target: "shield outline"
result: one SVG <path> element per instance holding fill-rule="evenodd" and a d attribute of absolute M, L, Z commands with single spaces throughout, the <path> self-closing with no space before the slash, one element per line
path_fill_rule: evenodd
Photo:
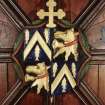
<path fill-rule="evenodd" d="M 91 61 L 91 55 L 89 53 L 89 49 L 87 49 L 83 46 L 85 46 L 83 41 L 85 41 L 80 39 L 84 39 L 82 38 L 84 37 L 80 36 L 84 34 L 82 33 L 81 29 L 79 29 L 79 34 L 80 32 L 79 39 L 79 43 L 84 53 L 87 58 L 81 66 L 78 73 L 77 79 L 76 83 L 77 81 L 77 84 L 78 86 L 87 72 L 89 68 L 87 67 L 89 64 L 90 59 Z M 16 57 L 15 57 L 17 53 L 18 53 L 20 48 L 21 48 L 21 46 L 24 41 L 24 37 L 21 37 L 21 34 L 20 37 L 18 37 L 16 41 L 18 43 L 17 46 L 15 42 L 16 47 L 15 45 L 14 47 L 14 51 L 12 55 L 13 60 L 16 62 L 15 65 L 16 69 L 20 69 L 22 70 L 20 71 L 25 71 L 23 70 L 22 69 L 21 65 Z M 29 28 L 36 28 L 34 29 L 40 28 L 46 25 L 47 23 L 48 22 L 44 19 L 45 20 L 38 20 L 34 21 L 34 24 L 26 26 L 25 26 L 23 30 Z M 75 27 L 72 23 L 71 25 L 67 20 L 56 20 L 55 18 L 55 23 L 61 27 L 67 29 L 74 27 L 75 29 L 76 25 Z M 19 77 L 22 77 L 24 76 L 24 72 L 20 74 L 22 74 L 23 75 Z M 25 82 L 24 78 L 21 78 L 22 81 Z M 20 39 L 21 41 L 19 45 L 19 43 Z"/>

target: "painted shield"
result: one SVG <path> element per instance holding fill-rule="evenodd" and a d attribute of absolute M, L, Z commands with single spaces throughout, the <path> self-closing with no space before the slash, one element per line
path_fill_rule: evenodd
<path fill-rule="evenodd" d="M 90 55 L 88 54 L 89 48 L 87 39 L 85 34 L 78 28 L 72 24 L 70 24 L 67 20 L 63 19 L 62 20 L 56 19 L 55 21 L 56 27 L 52 21 L 49 21 L 49 25 L 48 23 L 47 25 L 48 21 L 46 18 L 43 20 L 38 20 L 34 21 L 34 24 L 25 27 L 24 29 L 18 37 L 15 44 L 14 49 L 13 59 L 16 61 L 15 65 L 24 72 L 24 81 L 29 84 L 31 88 L 35 90 L 38 94 L 43 93 L 43 92 L 50 95 L 61 95 L 61 94 L 69 91 L 77 86 L 84 75 L 87 69 L 88 63 L 90 59 Z M 58 13 L 63 11 L 60 10 L 59 9 Z M 43 12 L 42 10 L 38 15 Z M 51 5 L 48 1 L 49 4 L 46 5 Z"/>

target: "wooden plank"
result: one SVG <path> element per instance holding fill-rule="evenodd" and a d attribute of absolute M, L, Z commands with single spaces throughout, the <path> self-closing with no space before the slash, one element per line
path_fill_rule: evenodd
<path fill-rule="evenodd" d="M 88 85 L 94 92 L 97 96 L 98 92 L 98 65 L 91 65 L 89 70 L 84 79 L 84 80 Z"/>
<path fill-rule="evenodd" d="M 80 12 L 81 14 L 89 2 L 89 0 L 77 0 L 79 1 L 75 0 L 59 0 L 61 1 L 58 0 L 58 5 L 60 5 L 59 8 L 64 8 L 62 9 L 66 12 L 66 16 L 69 21 L 73 22 L 80 14 Z"/>
<path fill-rule="evenodd" d="M 79 100 L 78 96 L 72 91 L 66 94 L 64 94 L 60 96 L 55 97 L 56 100 L 55 105 L 84 105 L 80 99 Z"/>
<path fill-rule="evenodd" d="M 12 62 L 12 59 L 11 54 L 13 53 L 13 49 L 11 48 L 0 48 L 0 61 L 1 63 L 8 62 Z"/>
<path fill-rule="evenodd" d="M 10 90 L 2 100 L 0 103 L 0 105 L 15 105 L 10 103 L 14 100 L 13 99 L 17 97 L 16 95 L 20 92 L 23 87 L 23 86 L 21 81 L 17 81 L 16 84 L 14 84 L 13 88 Z M 23 92 L 23 91 L 22 90 L 22 92 Z"/>
<path fill-rule="evenodd" d="M 0 62 L 0 100 L 6 95 L 7 91 L 7 64 L 3 63 L 1 64 Z"/>
<path fill-rule="evenodd" d="M 18 0 L 16 1 L 17 3 L 26 14 L 28 16 L 32 19 L 30 20 L 34 20 L 38 18 L 37 17 L 36 12 L 40 10 L 41 8 L 45 8 L 45 3 L 47 3 L 43 0 L 34 0 L 30 2 L 29 0 Z"/>
<path fill-rule="evenodd" d="M 8 17 L 2 12 L 1 7 L 0 10 L 0 48 L 12 48 L 16 39 L 17 34 L 18 36 L 18 31 L 17 30 L 14 26 L 10 21 Z"/>
<path fill-rule="evenodd" d="M 93 49 L 95 50 L 91 49 L 90 53 L 92 57 L 91 60 L 90 64 L 93 65 L 105 65 L 105 49 Z"/>
<path fill-rule="evenodd" d="M 22 98 L 17 105 L 44 105 L 44 101 L 42 96 L 40 95 L 38 95 L 34 92 L 36 91 L 29 91 L 26 95 L 22 97 Z M 45 99 L 45 101 L 46 101 L 46 100 Z"/>
<path fill-rule="evenodd" d="M 68 8 L 72 10 L 69 11 L 69 13 L 71 17 L 71 21 L 73 22 L 80 14 L 81 13 L 82 13 L 88 4 L 89 2 L 89 0 L 71 0 L 71 9 L 70 7 Z M 69 3 L 68 6 L 70 5 Z M 69 0 L 66 0 L 67 1 Z M 65 0 L 64 0 L 64 1 L 65 1 Z"/>
<path fill-rule="evenodd" d="M 14 68 L 14 67 L 13 63 L 8 63 L 8 90 L 10 90 L 14 85 L 18 79 L 18 77 Z"/>
<path fill-rule="evenodd" d="M 3 11 L 4 13 L 5 11 L 5 14 L 9 17 L 10 21 L 14 24 L 15 27 L 19 32 L 26 24 L 30 24 L 31 23 L 29 19 L 25 18 L 28 17 L 24 15 L 26 14 L 22 13 L 22 11 L 20 11 L 16 4 L 11 0 L 0 0 L 0 6 Z"/>
<path fill-rule="evenodd" d="M 105 65 L 100 65 L 99 68 L 99 96 L 102 100 L 104 103 L 105 105 Z"/>
<path fill-rule="evenodd" d="M 62 8 L 63 8 L 63 9 L 66 13 L 66 15 L 67 19 L 73 22 L 78 16 L 85 8 L 87 5 L 89 1 L 90 0 L 77 0 L 79 1 L 75 0 L 58 0 L 57 7 Z M 37 18 L 37 17 L 35 12 L 39 11 L 39 9 L 45 8 L 45 4 L 44 0 L 34 0 L 30 2 L 31 1 L 25 0 L 18 0 L 16 1 L 18 4 L 24 11 L 32 20 Z"/>

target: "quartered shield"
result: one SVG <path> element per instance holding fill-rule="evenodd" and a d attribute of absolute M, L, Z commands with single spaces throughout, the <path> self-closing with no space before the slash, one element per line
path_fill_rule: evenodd
<path fill-rule="evenodd" d="M 24 81 L 29 84 L 31 88 L 35 89 L 35 90 L 38 94 L 43 93 L 43 92 L 52 96 L 54 95 L 55 96 L 60 95 L 69 91 L 77 86 L 81 80 L 87 69 L 90 58 L 90 55 L 88 54 L 89 48 L 88 42 L 86 37 L 83 31 L 66 20 L 66 15 L 63 11 L 62 9 L 58 9 L 56 12 L 54 11 L 56 7 L 57 3 L 53 1 L 55 0 L 49 0 L 46 4 L 48 8 L 48 12 L 44 11 L 43 9 L 37 12 L 37 14 L 39 18 L 39 20 L 33 21 L 35 22 L 31 25 L 25 27 L 17 39 L 17 40 L 14 47 L 14 52 L 13 57 L 15 61 L 19 68 L 23 70 L 24 74 Z"/>

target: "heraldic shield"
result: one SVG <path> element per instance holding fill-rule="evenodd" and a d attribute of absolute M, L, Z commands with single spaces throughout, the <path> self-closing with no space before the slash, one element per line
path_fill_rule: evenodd
<path fill-rule="evenodd" d="M 39 17 L 39 20 L 34 21 L 32 25 L 26 26 L 19 36 L 18 37 L 15 43 L 14 50 L 13 58 L 15 61 L 18 68 L 23 70 L 24 74 L 24 81 L 29 84 L 31 88 L 35 89 L 35 90 L 38 94 L 43 93 L 43 92 L 52 96 L 54 95 L 56 96 L 69 91 L 77 86 L 81 80 L 83 76 L 87 70 L 88 64 L 90 59 L 90 55 L 88 54 L 89 50 L 89 47 L 88 42 L 84 33 L 82 30 L 72 24 L 71 24 L 66 20 L 66 16 L 65 12 L 61 9 L 56 10 L 58 9 L 56 7 L 57 3 L 53 0 L 49 0 L 46 4 L 48 9 L 48 13 L 44 10 L 43 9 L 37 12 L 37 16 Z"/>

